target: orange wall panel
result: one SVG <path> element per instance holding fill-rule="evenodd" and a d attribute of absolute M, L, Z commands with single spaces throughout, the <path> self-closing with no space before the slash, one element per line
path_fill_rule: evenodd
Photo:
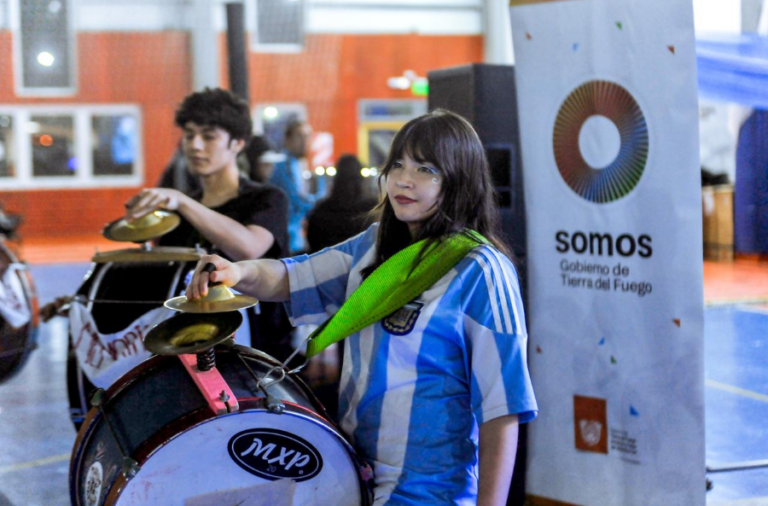
<path fill-rule="evenodd" d="M 357 104 L 360 99 L 413 98 L 410 92 L 388 89 L 387 79 L 411 69 L 424 77 L 430 70 L 482 61 L 483 41 L 481 36 L 361 35 L 315 34 L 307 36 L 305 50 L 300 53 L 248 53 L 250 100 L 252 104 L 274 102 L 296 102 L 305 104 L 314 130 L 331 132 L 334 137 L 336 155 L 357 150 Z M 0 75 L 5 76 L 0 85 L 0 104 L 96 104 L 125 103 L 138 104 L 142 110 L 145 185 L 155 185 L 181 137 L 173 122 L 174 110 L 192 87 L 192 59 L 189 33 L 175 31 L 153 32 L 86 32 L 78 34 L 78 92 L 73 97 L 41 98 L 17 98 L 13 85 L 12 38 L 9 31 L 0 31 Z M 23 237 L 78 236 L 98 233 L 105 223 L 121 216 L 124 202 L 135 192 L 135 188 L 112 189 L 3 191 L 0 185 L 0 201 L 8 211 L 24 214 Z M 221 82 L 227 86 L 226 38 L 223 33 L 220 38 Z"/>
<path fill-rule="evenodd" d="M 32 98 L 16 96 L 13 84 L 12 39 L 10 32 L 0 30 L 0 75 L 6 76 L 0 86 L 0 103 L 8 105 L 39 104 L 97 104 L 126 103 L 139 105 L 142 114 L 145 181 L 149 184 L 156 182 L 175 148 L 179 134 L 173 122 L 173 114 L 177 105 L 191 89 L 191 57 L 189 51 L 189 35 L 184 32 L 157 32 L 135 33 L 112 32 L 98 33 L 89 32 L 78 34 L 78 92 L 72 97 Z M 136 192 L 137 188 L 3 191 L 0 185 L 0 201 L 8 211 L 23 214 L 24 222 L 20 231 L 24 238 L 97 234 L 105 223 L 122 215 L 124 202 Z"/>
<path fill-rule="evenodd" d="M 336 154 L 357 152 L 357 104 L 360 99 L 402 99 L 414 98 L 409 91 L 393 90 L 387 86 L 387 78 L 402 75 L 405 70 L 412 70 L 424 77 L 430 70 L 481 62 L 483 55 L 483 38 L 479 36 L 366 35 L 347 35 L 317 34 L 307 36 L 305 50 L 297 54 L 248 52 L 250 102 L 254 104 L 268 102 L 300 102 L 307 106 L 310 121 L 316 131 L 326 131 L 333 134 Z M 226 40 L 221 36 L 221 59 L 224 64 L 222 78 L 226 83 Z"/>

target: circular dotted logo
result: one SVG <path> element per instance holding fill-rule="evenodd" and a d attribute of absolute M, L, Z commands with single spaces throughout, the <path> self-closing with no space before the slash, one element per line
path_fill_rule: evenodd
<path fill-rule="evenodd" d="M 569 94 L 559 109 L 554 125 L 553 138 L 553 150 L 558 171 L 567 185 L 582 198 L 595 203 L 608 203 L 619 199 L 630 193 L 639 182 L 646 166 L 649 148 L 649 138 L 646 120 L 637 102 L 625 88 L 613 82 L 601 80 L 594 80 L 582 84 Z"/>

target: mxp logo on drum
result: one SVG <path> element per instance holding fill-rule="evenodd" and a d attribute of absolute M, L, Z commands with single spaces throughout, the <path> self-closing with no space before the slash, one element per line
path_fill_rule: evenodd
<path fill-rule="evenodd" d="M 228 452 L 232 459 L 242 468 L 252 474 L 268 480 L 286 479 L 292 479 L 298 482 L 307 480 L 315 476 L 321 471 L 323 464 L 321 455 L 310 443 L 295 435 L 281 430 L 261 428 L 248 430 L 240 432 L 231 438 L 228 444 Z"/>

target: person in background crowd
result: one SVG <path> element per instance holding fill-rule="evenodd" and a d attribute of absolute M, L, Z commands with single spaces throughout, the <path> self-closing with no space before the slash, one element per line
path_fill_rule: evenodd
<path fill-rule="evenodd" d="M 327 247 L 337 244 L 365 230 L 370 223 L 368 213 L 376 206 L 377 198 L 371 195 L 365 186 L 366 179 L 361 174 L 362 165 L 355 155 L 345 154 L 339 158 L 336 165 L 337 173 L 333 180 L 333 185 L 329 196 L 319 201 L 313 209 L 307 214 L 307 238 L 310 254 Z"/>
<path fill-rule="evenodd" d="M 233 260 L 283 257 L 289 252 L 287 231 L 288 201 L 283 192 L 274 187 L 253 182 L 241 177 L 237 163 L 238 155 L 251 137 L 252 125 L 249 105 L 226 89 L 207 89 L 185 97 L 175 116 L 175 123 L 183 132 L 181 147 L 186 164 L 192 176 L 199 178 L 201 189 L 188 195 L 176 189 L 162 188 L 146 188 L 126 203 L 126 219 L 133 220 L 160 208 L 176 212 L 183 218 L 178 227 L 156 241 L 161 246 L 201 247 Z M 290 336 L 275 333 L 275 321 L 288 321 L 282 315 L 282 307 L 276 304 L 259 304 L 260 314 L 249 313 L 252 345 L 258 348 L 266 344 L 262 351 L 284 359 L 290 351 Z M 253 334 L 265 325 L 273 338 L 263 343 Z"/>
<path fill-rule="evenodd" d="M 438 109 L 407 123 L 396 135 L 381 177 L 387 192 L 377 207 L 379 222 L 353 238 L 309 256 L 232 263 L 216 255 L 202 257 L 186 293 L 192 300 L 207 294 L 208 282 L 221 282 L 263 300 L 286 301 L 294 323 L 320 323 L 330 317 L 312 344 L 344 338 L 345 354 L 339 400 L 340 427 L 362 457 L 373 466 L 375 505 L 411 505 L 439 504 L 505 506 L 514 466 L 519 424 L 535 419 L 538 409 L 526 365 L 527 334 L 517 274 L 499 237 L 498 212 L 491 197 L 494 191 L 484 147 L 470 124 L 458 115 Z M 386 316 L 379 319 L 357 311 L 361 300 Z M 209 274 L 201 269 L 211 261 L 217 270 Z"/>
<path fill-rule="evenodd" d="M 342 242 L 365 230 L 370 223 L 370 211 L 377 205 L 377 199 L 370 194 L 365 187 L 365 180 L 361 173 L 362 165 L 355 155 L 345 154 L 340 157 L 336 164 L 337 173 L 333 180 L 333 185 L 329 196 L 321 200 L 317 204 L 307 215 L 307 238 L 310 254 Z M 302 377 L 311 387 L 331 416 L 335 416 L 337 410 L 340 367 L 343 357 L 343 347 L 335 345 L 310 361 L 302 373 Z"/>
<path fill-rule="evenodd" d="M 266 138 L 262 136 L 253 136 L 244 151 L 244 155 L 248 163 L 248 176 L 253 181 L 261 183 L 268 183 L 274 172 L 274 163 L 283 162 L 288 158 L 284 154 L 275 152 L 270 145 Z"/>
<path fill-rule="evenodd" d="M 318 195 L 311 194 L 305 189 L 302 175 L 308 168 L 306 159 L 309 140 L 313 129 L 304 121 L 294 120 L 287 125 L 285 133 L 285 152 L 288 158 L 283 162 L 276 163 L 270 182 L 285 191 L 289 199 L 289 222 L 290 248 L 291 252 L 300 252 L 306 250 L 306 243 L 302 231 L 302 223 L 307 213 L 311 209 L 318 199 Z"/>

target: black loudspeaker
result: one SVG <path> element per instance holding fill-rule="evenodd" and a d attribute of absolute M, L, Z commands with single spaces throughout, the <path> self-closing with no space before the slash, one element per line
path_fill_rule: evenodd
<path fill-rule="evenodd" d="M 476 130 L 486 150 L 494 184 L 497 192 L 503 238 L 514 253 L 523 299 L 527 302 L 526 261 L 526 222 L 521 153 L 520 149 L 514 66 L 503 65 L 474 64 L 428 72 L 429 90 L 428 105 L 429 111 L 439 108 L 446 109 L 465 117 Z M 527 455 L 527 435 L 526 424 L 520 427 L 516 463 L 507 506 L 523 506 L 525 502 L 525 471 Z"/>
<path fill-rule="evenodd" d="M 495 187 L 497 191 L 503 237 L 515 254 L 521 279 L 523 284 L 526 253 L 526 229 L 522 166 L 520 150 L 514 67 L 505 65 L 474 64 L 437 70 L 428 73 L 429 88 L 428 103 L 429 111 L 440 107 L 456 113 L 467 119 L 476 130 L 486 150 Z"/>

